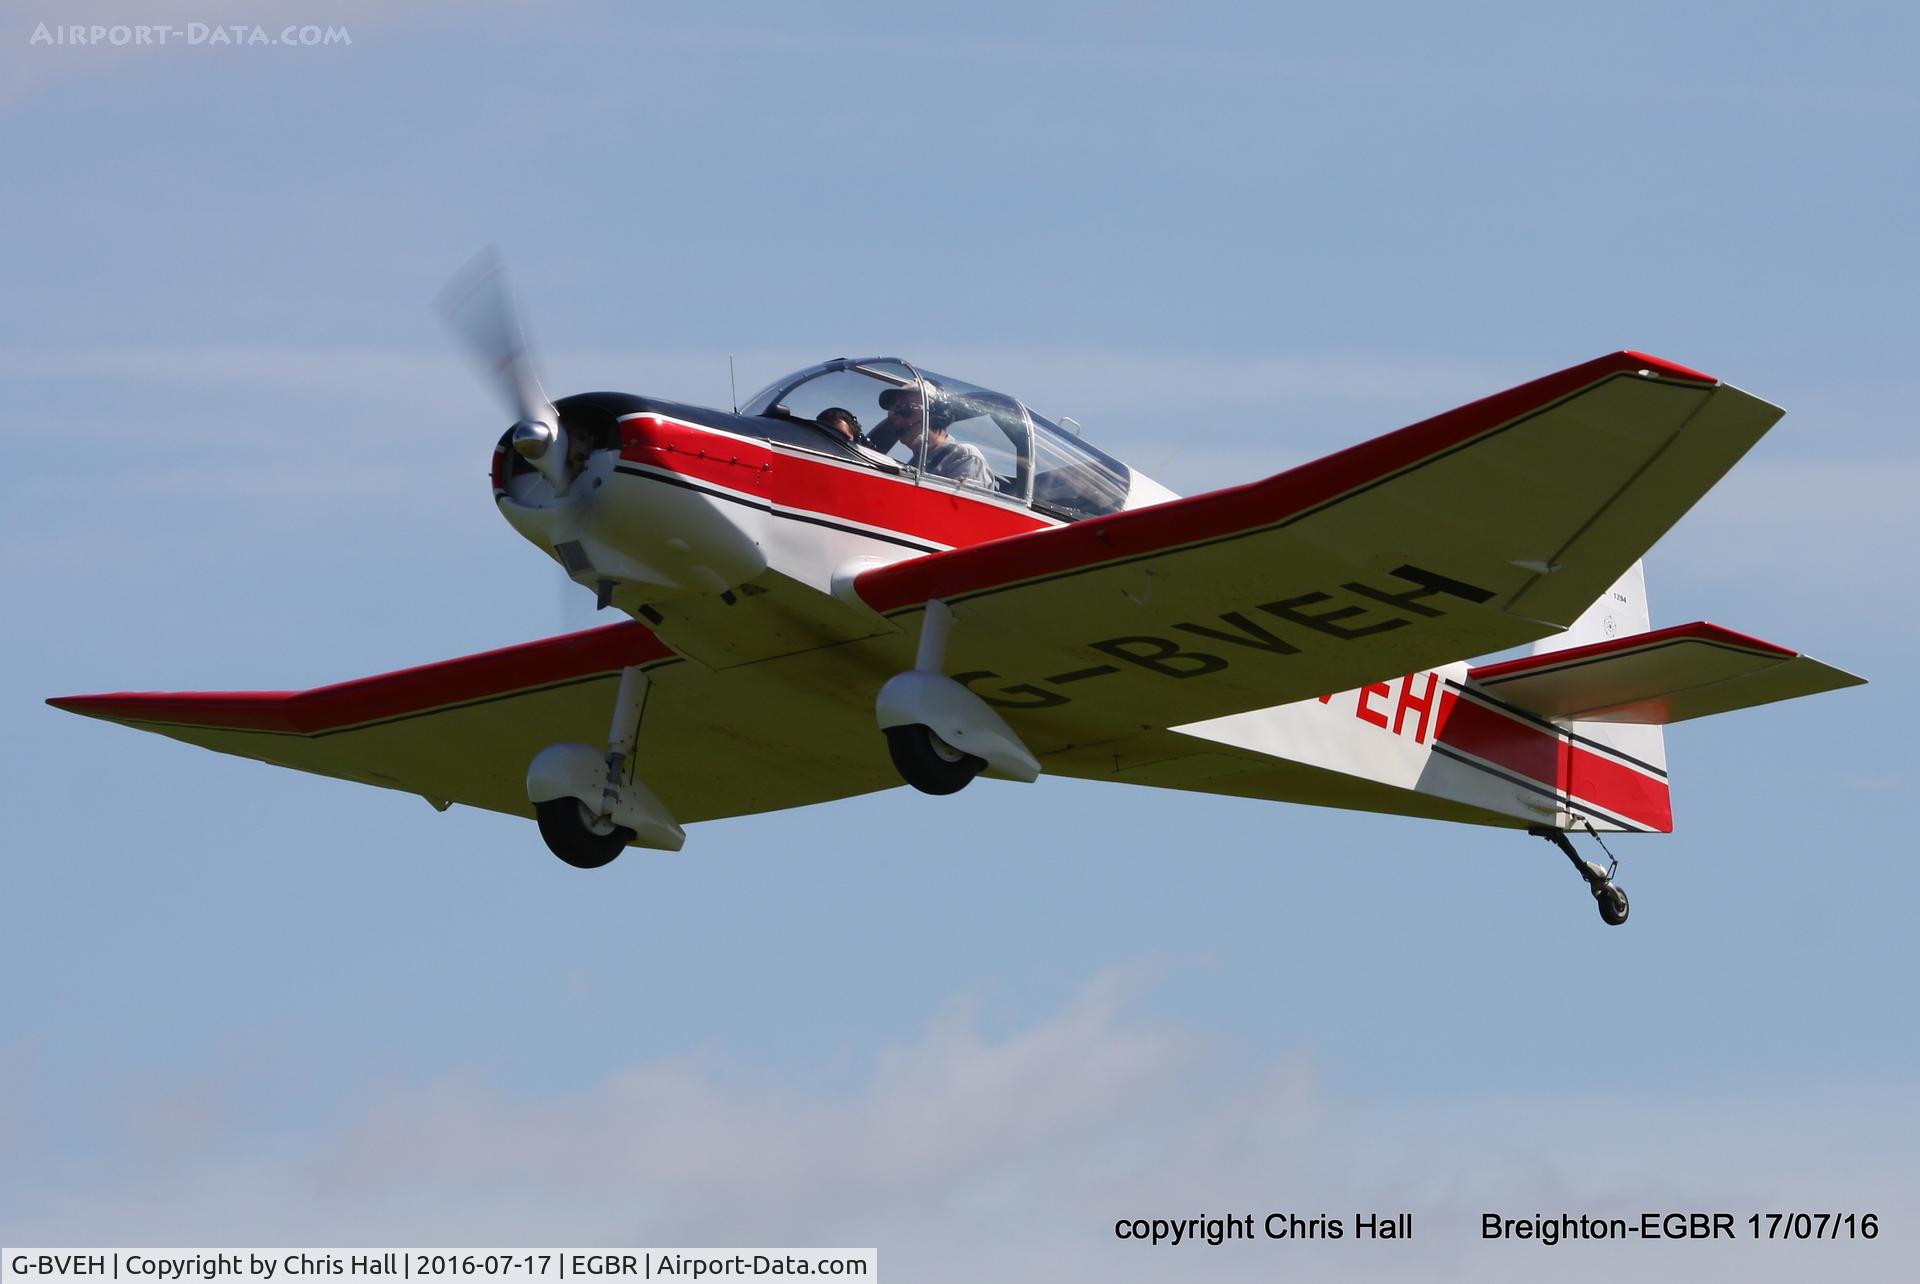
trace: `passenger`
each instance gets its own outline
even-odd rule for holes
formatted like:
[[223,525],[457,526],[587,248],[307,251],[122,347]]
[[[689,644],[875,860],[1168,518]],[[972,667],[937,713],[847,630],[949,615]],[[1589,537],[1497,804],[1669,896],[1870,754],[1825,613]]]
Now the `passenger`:
[[838,435],[849,445],[872,445],[862,433],[858,419],[848,410],[835,406],[822,411],[816,418],[816,422]]

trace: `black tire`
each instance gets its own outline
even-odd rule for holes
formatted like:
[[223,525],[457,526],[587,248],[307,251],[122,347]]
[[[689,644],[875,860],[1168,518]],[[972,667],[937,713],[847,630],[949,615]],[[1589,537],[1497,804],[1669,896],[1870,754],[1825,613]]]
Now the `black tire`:
[[604,833],[596,832],[585,804],[572,797],[564,797],[534,804],[541,836],[552,853],[568,865],[583,869],[599,868],[613,861],[636,838],[633,830],[615,825]]
[[1616,885],[1608,884],[1596,889],[1595,895],[1600,915],[1609,926],[1619,926],[1627,921],[1629,914],[1629,903],[1626,893]]
[[953,748],[922,723],[889,728],[885,732],[892,761],[905,782],[924,793],[938,796],[951,795],[962,789],[986,767],[985,761]]

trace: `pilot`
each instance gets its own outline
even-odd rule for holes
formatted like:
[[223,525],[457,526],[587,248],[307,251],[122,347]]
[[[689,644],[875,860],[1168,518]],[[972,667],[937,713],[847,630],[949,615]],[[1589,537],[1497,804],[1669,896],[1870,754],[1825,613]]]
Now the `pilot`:
[[863,434],[857,417],[842,407],[834,406],[822,411],[816,418],[817,423],[835,433],[850,445],[871,445]]
[[873,447],[884,452],[903,439],[908,430],[918,424],[923,402],[918,388],[889,388],[879,393],[878,402],[885,415],[869,436]]

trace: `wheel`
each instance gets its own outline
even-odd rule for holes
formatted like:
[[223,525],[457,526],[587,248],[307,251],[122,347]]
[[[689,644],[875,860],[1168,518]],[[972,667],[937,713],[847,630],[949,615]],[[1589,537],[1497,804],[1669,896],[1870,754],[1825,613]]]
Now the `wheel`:
[[1629,915],[1629,902],[1625,891],[1616,885],[1609,883],[1595,888],[1595,895],[1600,915],[1609,926],[1617,926],[1625,923]]
[[950,795],[965,787],[986,765],[983,760],[953,748],[922,723],[886,728],[889,751],[893,762],[905,782],[922,792],[934,795]]
[[552,853],[571,866],[584,869],[598,868],[612,862],[636,836],[633,830],[598,820],[585,804],[576,798],[564,797],[534,804],[541,835]]

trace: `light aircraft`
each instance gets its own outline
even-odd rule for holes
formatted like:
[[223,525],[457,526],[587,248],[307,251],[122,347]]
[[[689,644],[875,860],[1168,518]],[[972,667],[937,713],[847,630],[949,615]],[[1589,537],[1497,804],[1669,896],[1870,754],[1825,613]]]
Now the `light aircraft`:
[[[1777,407],[1690,368],[1629,350],[1596,358],[1267,478],[1183,499],[1016,399],[891,358],[837,359],[779,378],[730,412],[615,392],[546,398],[497,256],[483,253],[449,284],[440,305],[516,417],[492,453],[492,495],[509,524],[628,621],[305,692],[103,694],[52,699],[53,706],[277,765],[536,819],[547,846],[570,866],[601,867],[629,846],[679,850],[685,824],[815,803],[906,784],[951,795],[980,775],[1032,783],[1041,773],[1523,829],[1556,843],[1612,925],[1629,915],[1613,864],[1580,858],[1569,836],[1672,830],[1664,724],[1860,683],[1860,679],[1785,648],[1703,622],[1651,629],[1640,558],[1783,414]],[[1531,655],[1476,666],[1470,658],[1528,644]]]

